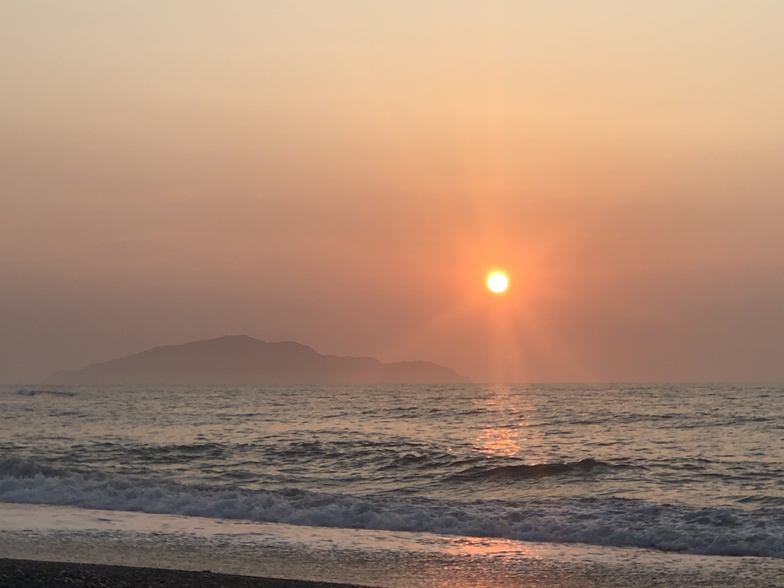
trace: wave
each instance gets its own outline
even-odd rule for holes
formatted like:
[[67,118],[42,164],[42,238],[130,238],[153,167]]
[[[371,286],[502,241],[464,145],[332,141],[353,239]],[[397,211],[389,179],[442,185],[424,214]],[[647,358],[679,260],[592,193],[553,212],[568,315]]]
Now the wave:
[[528,465],[522,464],[491,467],[476,466],[449,476],[448,481],[470,481],[485,480],[538,478],[575,473],[583,473],[595,471],[610,471],[615,469],[632,467],[624,464],[616,465],[589,458],[574,462],[559,462]]
[[784,558],[784,511],[768,509],[759,512],[727,508],[694,508],[672,505],[655,505],[641,501],[618,499],[561,499],[518,501],[477,500],[471,501],[447,501],[427,498],[371,495],[365,496],[286,489],[253,491],[205,485],[191,486],[164,479],[153,480],[121,476],[83,476],[27,460],[15,458],[0,461],[0,502],[77,506],[75,507],[281,523],[312,526],[434,533],[463,536],[502,538],[527,541],[588,544],[623,547],[640,547],[691,554],[749,556]]
[[19,389],[14,393],[18,396],[30,396],[28,397],[43,395],[55,396],[64,397],[75,397],[77,392],[56,390],[34,389]]

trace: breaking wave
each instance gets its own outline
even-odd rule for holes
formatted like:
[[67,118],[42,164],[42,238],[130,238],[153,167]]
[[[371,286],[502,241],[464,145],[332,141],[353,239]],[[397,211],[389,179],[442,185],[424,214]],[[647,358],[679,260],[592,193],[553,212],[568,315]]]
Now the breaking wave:
[[[361,496],[290,489],[251,491],[226,486],[188,485],[165,479],[154,480],[125,476],[81,475],[26,459],[13,458],[0,461],[0,502],[63,505],[87,508],[282,523],[311,526],[436,533],[461,536],[488,537],[540,542],[581,543],[606,546],[651,548],[665,551],[710,555],[756,556],[784,558],[784,512],[767,510],[758,512],[726,508],[695,508],[673,505],[656,505],[642,501],[613,498],[567,498],[518,501],[485,500],[455,501],[382,495]],[[614,466],[590,460],[580,462],[537,466],[513,466],[511,471],[523,476],[588,471]],[[477,475],[500,475],[497,469]]]

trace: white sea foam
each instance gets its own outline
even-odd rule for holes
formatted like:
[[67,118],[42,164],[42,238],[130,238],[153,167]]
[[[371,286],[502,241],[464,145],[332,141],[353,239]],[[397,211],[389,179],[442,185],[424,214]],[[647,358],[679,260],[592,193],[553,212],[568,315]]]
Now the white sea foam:
[[778,586],[784,570],[784,559],[738,558],[666,553],[643,549],[522,542],[500,539],[472,538],[430,534],[324,528],[135,513],[33,505],[0,505],[0,552],[10,557],[197,570],[270,577],[286,577],[393,588],[431,588],[435,586],[590,586],[608,588],[679,586],[741,586],[745,588]]
[[644,547],[691,554],[753,556],[784,558],[784,522],[779,519],[734,509],[694,508],[656,505],[633,500],[562,499],[509,502],[493,500],[462,502],[442,502],[435,499],[353,495],[292,490],[254,491],[190,486],[170,481],[137,479],[119,476],[94,479],[39,466],[29,461],[15,459],[0,462],[0,501],[10,503],[65,505],[86,508],[281,523],[310,526],[435,533],[460,536],[501,538],[537,542],[577,543],[623,547]]

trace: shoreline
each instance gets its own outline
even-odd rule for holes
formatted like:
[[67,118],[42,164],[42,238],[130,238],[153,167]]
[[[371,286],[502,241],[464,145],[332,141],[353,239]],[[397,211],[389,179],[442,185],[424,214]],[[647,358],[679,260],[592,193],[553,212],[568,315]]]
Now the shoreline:
[[639,548],[625,548],[572,544],[538,543],[427,534],[316,527],[115,511],[103,511],[60,506],[0,503],[0,588],[129,588],[133,587],[256,588],[510,588],[530,587],[565,588],[658,588],[727,587],[764,588],[779,586],[784,573],[784,559],[678,554]]
[[16,588],[129,588],[139,586],[147,588],[281,588],[371,588],[357,585],[290,579],[261,577],[219,573],[208,571],[192,571],[147,567],[32,560],[0,558],[0,586],[12,586]]

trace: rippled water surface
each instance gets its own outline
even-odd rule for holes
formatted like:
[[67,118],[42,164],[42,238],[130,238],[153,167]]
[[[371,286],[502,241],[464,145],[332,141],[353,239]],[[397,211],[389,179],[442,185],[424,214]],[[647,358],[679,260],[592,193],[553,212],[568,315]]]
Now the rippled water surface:
[[756,386],[498,386],[463,385],[435,387],[96,388],[0,389],[0,502],[50,504],[322,526],[444,533],[451,535],[641,547],[700,554],[784,556],[784,388]]

